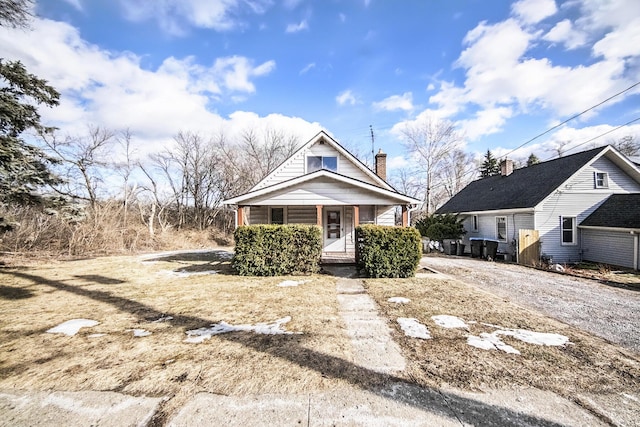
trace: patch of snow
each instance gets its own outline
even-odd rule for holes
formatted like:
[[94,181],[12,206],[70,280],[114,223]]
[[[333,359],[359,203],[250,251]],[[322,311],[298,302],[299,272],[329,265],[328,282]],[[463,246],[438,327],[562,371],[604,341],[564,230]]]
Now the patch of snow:
[[638,402],[639,400],[638,398],[632,395],[626,394],[628,393],[622,393],[622,396],[631,400]]
[[307,282],[306,280],[297,281],[291,280],[284,280],[276,285],[276,286],[281,287],[295,287],[303,284]]
[[158,323],[167,321],[172,320],[173,320],[173,316],[161,316],[161,317],[151,322],[154,323]]
[[401,328],[405,333],[406,336],[423,339],[430,339],[431,337],[430,333],[426,326],[418,322],[418,320],[414,318],[398,318],[397,321]]
[[552,264],[552,269],[558,272],[565,272],[565,268],[562,265],[558,264],[554,264],[553,266]]
[[74,336],[83,327],[91,327],[95,326],[99,324],[99,322],[93,320],[85,319],[72,319],[46,331],[46,332],[51,333],[60,333],[64,334],[68,336]]
[[240,325],[232,325],[222,321],[212,325],[208,328],[202,328],[185,331],[188,336],[184,341],[191,343],[200,343],[211,338],[214,335],[240,331],[250,332],[252,331],[258,334],[267,334],[271,335],[282,334],[294,334],[294,332],[286,331],[281,327],[292,319],[288,316],[270,323],[259,323],[255,325],[246,324]]
[[411,300],[407,298],[401,297],[392,297],[387,300],[387,301],[393,303],[402,304],[406,304],[410,302]]
[[447,315],[437,315],[430,318],[439,326],[446,328],[461,328],[468,329],[468,325],[462,319],[455,316]]
[[133,336],[136,337],[143,337],[148,336],[152,334],[152,332],[144,330],[145,329],[134,329],[132,330],[128,330],[133,332]]
[[518,350],[504,343],[495,333],[490,334],[486,333],[481,333],[479,337],[477,336],[469,335],[467,338],[467,343],[472,346],[486,350],[492,350],[497,349],[505,352],[511,354],[515,354],[519,355],[520,353]]
[[96,338],[101,337],[107,335],[104,333],[94,333],[96,334],[92,334],[88,335],[88,338]]
[[505,330],[498,330],[493,333],[497,335],[502,335],[511,336],[521,341],[526,342],[531,344],[551,346],[563,346],[569,342],[569,338],[563,335],[552,333],[543,333],[519,329],[507,329]]

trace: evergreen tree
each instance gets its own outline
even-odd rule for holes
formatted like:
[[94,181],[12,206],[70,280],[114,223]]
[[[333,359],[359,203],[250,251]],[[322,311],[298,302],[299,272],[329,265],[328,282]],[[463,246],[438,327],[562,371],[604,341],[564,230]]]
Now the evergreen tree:
[[42,200],[35,190],[45,185],[58,183],[59,179],[51,172],[50,167],[54,160],[37,147],[26,142],[23,137],[25,131],[35,131],[38,135],[53,131],[41,124],[37,105],[56,106],[59,102],[59,93],[45,81],[27,72],[26,68],[18,61],[5,61],[0,58],[0,203],[12,202],[22,204],[38,203]]
[[494,175],[500,174],[500,167],[497,160],[493,155],[490,150],[487,150],[484,161],[481,165],[480,170],[481,177],[488,177]]
[[526,165],[527,166],[532,166],[532,165],[540,163],[540,161],[538,157],[535,154],[531,153],[527,160]]

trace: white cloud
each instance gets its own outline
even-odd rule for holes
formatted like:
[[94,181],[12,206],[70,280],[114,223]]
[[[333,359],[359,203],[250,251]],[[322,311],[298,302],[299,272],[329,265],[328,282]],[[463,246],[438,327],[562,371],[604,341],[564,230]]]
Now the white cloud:
[[605,37],[593,45],[593,53],[597,56],[602,56],[606,58],[622,59],[623,58],[640,55],[640,17],[616,31],[609,32]]
[[300,75],[305,74],[311,70],[312,69],[316,67],[316,64],[314,63],[308,63],[299,73]]
[[67,3],[76,9],[82,12],[83,8],[81,0],[63,0]]
[[120,0],[120,4],[125,12],[125,18],[137,22],[155,19],[161,28],[171,34],[182,35],[186,32],[189,26],[213,29],[217,31],[228,31],[243,25],[241,14],[248,13],[263,14],[272,2],[265,0],[231,0],[213,1],[191,0]]
[[564,44],[567,49],[574,49],[585,45],[586,41],[586,34],[583,32],[574,28],[570,20],[566,19],[565,20],[558,22],[548,33],[544,35],[543,39],[552,42]]
[[535,24],[553,15],[558,11],[554,0],[520,0],[512,5],[512,10],[513,14],[526,24]]
[[345,90],[336,96],[336,101],[340,106],[349,105],[354,105],[358,102],[356,97],[351,90]]
[[392,156],[387,159],[387,168],[388,170],[401,169],[406,167],[410,165],[410,163],[404,156],[400,155],[401,156]]
[[394,111],[398,110],[411,111],[414,109],[413,102],[413,96],[411,92],[406,92],[401,95],[395,95],[388,97],[381,101],[373,103],[373,107],[378,110]]
[[289,24],[286,29],[286,33],[296,33],[305,30],[309,29],[308,25],[307,20],[302,20],[300,23],[296,24]]
[[[21,60],[30,72],[46,80],[62,94],[60,107],[40,109],[45,123],[59,127],[62,134],[80,134],[86,131],[86,125],[94,124],[116,130],[129,128],[141,154],[156,150],[169,143],[178,131],[185,130],[209,134],[220,129],[233,129],[245,125],[233,114],[227,119],[212,111],[210,106],[222,100],[240,101],[256,91],[254,80],[274,71],[275,61],[268,61],[255,65],[250,58],[236,56],[217,58],[211,66],[200,65],[191,57],[181,58],[167,57],[156,70],[141,68],[141,57],[127,52],[109,52],[83,40],[76,29],[66,23],[40,19],[34,19],[31,32],[0,28],[0,57]],[[320,125],[295,118],[273,115],[262,117],[253,116],[256,122],[299,131],[308,138],[318,131]]]
[[296,8],[302,1],[303,0],[284,0],[283,3],[284,7],[287,9],[291,10]]
[[459,121],[458,123],[463,133],[468,140],[472,141],[476,140],[482,136],[492,134],[500,131],[502,127],[512,115],[512,110],[507,107],[499,107],[495,108],[482,110],[477,113],[474,118],[467,120]]

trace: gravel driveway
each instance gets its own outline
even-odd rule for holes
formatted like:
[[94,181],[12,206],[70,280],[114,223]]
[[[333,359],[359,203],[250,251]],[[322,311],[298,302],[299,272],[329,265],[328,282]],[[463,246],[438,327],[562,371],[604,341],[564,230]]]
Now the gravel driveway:
[[592,280],[560,275],[512,264],[498,263],[463,257],[434,257],[422,257],[421,264],[451,276],[459,280],[506,298],[522,306],[530,308],[599,336],[636,352],[640,354],[640,329],[637,324],[640,317],[640,291],[613,287],[602,284]]

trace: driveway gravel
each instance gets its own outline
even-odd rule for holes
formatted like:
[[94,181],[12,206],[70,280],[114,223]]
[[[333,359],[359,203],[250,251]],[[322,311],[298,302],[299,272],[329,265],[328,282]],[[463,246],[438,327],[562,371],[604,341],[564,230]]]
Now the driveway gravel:
[[421,265],[446,274],[456,279],[508,299],[522,306],[536,310],[568,324],[573,325],[640,354],[640,330],[637,326],[637,321],[640,317],[640,291],[609,286],[593,280],[578,278],[516,265],[462,257],[424,256],[421,261]]

